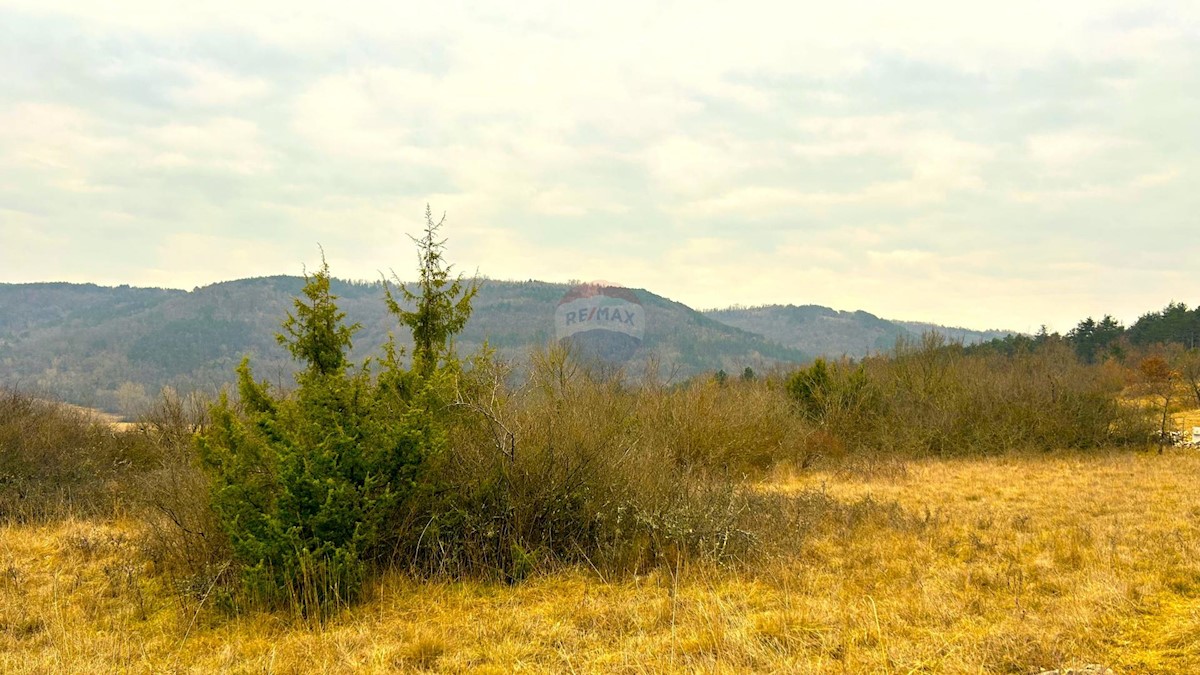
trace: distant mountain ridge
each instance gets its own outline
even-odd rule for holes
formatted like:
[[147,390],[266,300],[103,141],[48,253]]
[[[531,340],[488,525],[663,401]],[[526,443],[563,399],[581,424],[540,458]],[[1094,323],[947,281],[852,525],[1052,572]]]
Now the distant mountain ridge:
[[[62,283],[0,284],[0,383],[57,396],[69,402],[117,412],[133,412],[166,385],[181,390],[214,390],[233,380],[234,368],[244,355],[250,355],[257,376],[281,384],[290,383],[295,364],[274,338],[305,281],[298,276],[273,276],[217,283],[190,291]],[[639,368],[653,362],[666,376],[679,379],[722,369],[731,372],[807,362],[817,354],[858,356],[888,350],[899,336],[912,333],[914,328],[863,312],[842,312],[819,306],[776,306],[703,312],[640,288],[631,290],[645,310],[645,339],[630,367]],[[486,342],[507,358],[521,358],[529,349],[555,340],[554,309],[571,287],[566,284],[485,280],[475,301],[472,317],[457,343],[460,353],[469,354]],[[374,354],[392,331],[402,346],[409,336],[384,309],[382,283],[333,280],[330,285],[348,319],[363,326],[354,338],[353,358],[357,361]]]
[[934,324],[883,319],[866,311],[841,311],[818,305],[766,305],[754,307],[738,307],[705,311],[706,316],[764,337],[779,344],[808,353],[817,355],[858,357],[889,351],[901,337],[916,337],[927,332],[939,332],[949,340],[972,344],[1006,336],[1013,332],[996,330],[979,331],[962,328],[952,328]]
[[711,318],[763,336],[769,340],[812,354],[835,356],[844,355],[858,357],[887,350],[894,346],[897,338],[907,333],[903,327],[864,311],[841,311],[817,305],[769,305],[756,307],[711,310],[704,313]]
[[[233,380],[234,369],[244,355],[250,355],[257,377],[289,384],[295,364],[274,338],[305,281],[299,276],[275,276],[219,283],[188,291],[58,283],[0,284],[0,383],[57,396],[69,402],[116,412],[131,412],[166,385],[182,391],[197,389],[214,390]],[[632,289],[645,311],[646,330],[643,345],[630,367],[639,368],[653,361],[667,377],[685,378],[705,371],[755,369],[806,361],[811,356],[709,318],[687,306],[641,289]],[[570,286],[543,282],[485,281],[475,301],[471,320],[456,342],[460,353],[470,354],[486,341],[506,357],[519,358],[529,349],[555,340],[554,310]],[[354,339],[353,360],[358,361],[374,354],[392,331],[401,345],[407,345],[409,336],[385,310],[382,284],[333,280],[330,286],[349,322],[362,324]]]
[[911,333],[918,335],[929,332],[937,332],[944,336],[951,341],[960,342],[966,345],[977,344],[1018,334],[1017,331],[998,329],[975,330],[967,328],[946,326],[924,322],[893,320],[893,322],[905,328]]

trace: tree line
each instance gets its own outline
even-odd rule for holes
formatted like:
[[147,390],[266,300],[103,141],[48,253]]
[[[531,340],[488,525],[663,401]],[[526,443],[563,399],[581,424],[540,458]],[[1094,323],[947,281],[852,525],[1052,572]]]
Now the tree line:
[[1173,351],[1189,351],[1200,348],[1200,305],[1191,310],[1185,303],[1170,302],[1162,311],[1152,311],[1142,315],[1128,328],[1108,313],[1098,321],[1091,317],[1082,320],[1064,335],[1057,332],[1049,333],[1044,325],[1034,336],[1015,334],[967,347],[973,352],[998,352],[1011,355],[1026,350],[1031,350],[1051,342],[1063,342],[1071,347],[1079,359],[1088,364],[1100,362],[1110,358],[1123,361],[1132,354],[1141,354],[1156,347]]

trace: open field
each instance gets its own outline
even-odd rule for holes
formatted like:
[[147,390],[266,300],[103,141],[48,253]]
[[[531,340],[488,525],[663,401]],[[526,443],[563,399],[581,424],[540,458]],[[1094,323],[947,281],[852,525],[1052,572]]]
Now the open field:
[[171,591],[169,579],[141,560],[138,522],[129,519],[4,526],[0,531],[0,672],[388,672],[419,669],[454,672],[658,672],[1033,672],[1062,665],[1105,663],[1120,672],[1200,673],[1200,453],[1182,452],[1020,455],[975,459],[859,462],[832,469],[773,478],[761,489],[799,492],[817,489],[850,507],[830,512],[792,555],[724,569],[682,565],[641,577],[605,580],[586,570],[548,571],[518,585],[422,582],[394,574],[373,586],[367,602],[319,626],[265,613],[232,618]]
[[1172,421],[1176,429],[1189,433],[1193,427],[1200,427],[1200,409],[1194,409],[1176,413],[1172,417]]

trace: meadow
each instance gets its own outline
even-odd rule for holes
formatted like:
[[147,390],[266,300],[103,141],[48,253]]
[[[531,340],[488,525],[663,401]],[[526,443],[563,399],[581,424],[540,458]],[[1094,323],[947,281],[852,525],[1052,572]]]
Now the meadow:
[[426,669],[444,672],[1028,672],[1098,662],[1125,673],[1190,673],[1200,668],[1200,455],[1178,451],[1163,455],[1125,450],[1099,453],[1012,454],[1000,457],[890,461],[771,476],[757,486],[762,490],[824,495],[837,503],[792,552],[746,567],[680,561],[646,574],[610,579],[584,568],[556,570],[514,585],[472,580],[422,580],[397,572],[374,581],[363,603],[318,622],[269,611],[231,617],[178,594],[138,551],[142,524],[129,513],[0,528],[0,672],[119,672],[354,673]]
[[1118,672],[1193,673],[1200,663],[1200,451],[1161,446],[1162,427],[1190,423],[1200,406],[1166,358],[1152,352],[1090,363],[1060,338],[1046,338],[1009,353],[969,350],[931,335],[862,361],[820,359],[801,369],[665,381],[653,364],[640,374],[589,361],[563,345],[534,350],[521,368],[484,350],[462,361],[446,340],[470,309],[429,291],[430,311],[410,312],[386,296],[399,320],[421,336],[407,366],[390,347],[375,371],[348,361],[351,334],[330,295],[327,268],[312,276],[280,338],[304,366],[291,389],[256,380],[248,360],[238,370],[238,392],[212,400],[168,391],[130,427],[17,391],[0,390],[0,672],[234,672],[238,673],[535,672],[1034,673],[1100,665]]

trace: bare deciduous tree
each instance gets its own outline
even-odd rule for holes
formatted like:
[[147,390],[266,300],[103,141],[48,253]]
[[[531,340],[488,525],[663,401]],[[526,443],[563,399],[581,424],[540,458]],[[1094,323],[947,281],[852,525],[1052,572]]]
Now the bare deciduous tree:
[[1179,379],[1179,373],[1173,370],[1168,362],[1163,357],[1155,355],[1144,358],[1138,366],[1149,393],[1162,401],[1161,421],[1158,442],[1158,452],[1162,455],[1167,437],[1167,425],[1171,400],[1176,380]]

